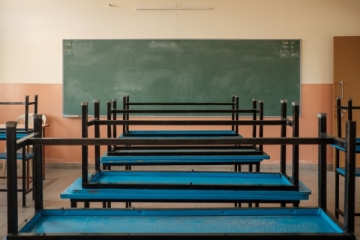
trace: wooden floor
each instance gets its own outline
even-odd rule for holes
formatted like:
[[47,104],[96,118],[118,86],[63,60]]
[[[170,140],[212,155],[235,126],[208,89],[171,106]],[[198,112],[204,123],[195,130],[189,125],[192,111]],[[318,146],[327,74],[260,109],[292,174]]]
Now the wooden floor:
[[[81,176],[81,169],[47,169],[46,174],[46,180],[44,180],[44,204],[45,208],[69,208],[71,203],[67,200],[60,199],[59,194],[63,191],[77,178]],[[234,204],[222,204],[200,203],[148,203],[143,202],[139,203],[133,203],[133,208],[198,208],[221,207],[232,207]],[[300,207],[313,206],[317,206],[317,171],[309,169],[300,169],[300,178],[303,183],[312,190],[312,194],[310,196],[310,200],[300,202]],[[7,228],[7,219],[6,192],[0,192],[0,239],[2,239],[6,236]],[[21,205],[21,195],[19,192],[19,222],[20,224],[31,217],[33,213],[33,202],[31,199],[31,194],[28,194],[27,199],[27,207],[23,208]],[[328,206],[331,212],[334,213],[334,173],[330,171],[328,173]],[[357,192],[356,193],[356,211],[360,213],[360,178],[357,178],[356,185]],[[359,240],[360,238],[360,217],[356,217],[356,224],[355,229]],[[123,208],[126,205],[123,203],[112,203],[113,207]],[[0,186],[1,188],[5,187],[6,180],[0,178]],[[92,203],[91,207],[101,207],[101,203]],[[278,204],[274,205],[268,204],[264,204],[260,206],[278,206]],[[183,168],[187,170],[185,165]],[[80,203],[78,207],[82,207]]]

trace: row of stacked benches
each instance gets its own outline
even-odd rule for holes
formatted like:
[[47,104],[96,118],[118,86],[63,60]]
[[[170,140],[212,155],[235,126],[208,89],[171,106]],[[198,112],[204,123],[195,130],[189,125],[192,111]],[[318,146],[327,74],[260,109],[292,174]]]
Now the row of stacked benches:
[[[196,165],[200,164],[213,165],[223,165],[258,164],[265,159],[269,159],[269,155],[264,152],[262,145],[257,146],[253,144],[239,146],[156,146],[146,147],[126,146],[122,147],[114,146],[109,146],[107,152],[99,159],[99,146],[95,147],[95,172],[88,178],[88,156],[84,154],[82,169],[83,176],[61,194],[61,198],[69,198],[75,208],[77,202],[85,202],[88,207],[90,202],[108,200],[108,207],[112,201],[123,201],[130,196],[121,189],[128,188],[134,188],[138,191],[148,188],[153,189],[166,189],[175,187],[179,190],[190,189],[199,190],[202,195],[201,200],[193,194],[187,195],[182,191],[172,195],[171,201],[207,202],[233,202],[237,199],[242,202],[269,203],[293,203],[296,207],[301,200],[307,200],[311,191],[298,180],[298,158],[294,157],[293,162],[293,177],[289,177],[286,173],[286,146],[281,146],[281,173],[242,174],[242,178],[239,178],[239,174],[199,172],[186,173],[182,172],[147,172],[101,171],[100,164],[113,165]],[[256,137],[256,126],[260,126],[259,137],[263,137],[263,125],[279,125],[281,130],[281,137],[286,136],[286,125],[294,126],[293,136],[298,136],[299,108],[297,104],[293,104],[293,120],[286,119],[286,101],[281,102],[282,115],[281,120],[257,120],[253,113],[259,112],[259,119],[262,119],[262,104],[260,100],[260,109],[210,110],[170,110],[162,111],[163,113],[192,113],[205,112],[230,113],[232,117],[240,112],[253,114],[253,119],[245,121],[235,120],[239,117],[234,117],[229,121],[210,120],[194,121],[184,120],[170,120],[155,121],[151,120],[133,121],[128,120],[129,110],[108,109],[116,119],[116,113],[124,114],[122,120],[99,120],[99,102],[95,100],[94,105],[95,120],[87,121],[88,109],[87,103],[83,103],[83,138],[88,135],[86,126],[94,126],[95,138],[100,136],[99,125],[125,125],[124,129],[128,129],[130,125],[181,125],[194,126],[210,125],[215,126],[228,125],[237,130],[238,125],[244,126],[248,125],[252,126],[252,137]],[[187,138],[214,138],[218,139],[222,137],[243,138],[235,130],[179,131],[131,131],[127,130],[120,137],[152,138],[155,145],[155,140],[166,141],[170,138],[178,137]],[[159,201],[170,200],[163,195],[169,195],[166,191],[161,195],[157,194],[150,198],[146,191],[147,201]],[[219,198],[219,195],[204,190],[232,190],[236,191],[237,196],[232,192],[228,191]],[[157,113],[161,111],[149,110],[134,110],[130,113]],[[143,196],[137,194],[132,201],[144,201]],[[265,190],[278,190],[275,196],[269,198],[270,192]],[[120,190],[109,191],[113,194],[108,194],[108,188],[116,188]],[[108,136],[119,137],[108,130]],[[150,184],[140,179],[145,177],[152,183]],[[128,179],[128,183],[118,181],[124,178]],[[211,179],[222,180],[222,182],[214,183]],[[169,183],[169,174],[174,178]],[[298,152],[298,146],[294,146],[294,151]],[[116,106],[113,100],[112,107]],[[204,192],[212,195],[207,196]],[[92,190],[97,187],[97,191]],[[254,192],[255,189],[260,191]]]
[[[283,112],[280,120],[239,120],[235,117],[229,121],[198,121],[194,120],[186,121],[170,120],[164,121],[128,120],[129,109],[117,110],[113,112],[125,114],[123,120],[100,120],[99,102],[95,101],[95,119],[87,121],[88,103],[82,103],[82,139],[72,139],[42,138],[38,115],[35,120],[35,134],[17,142],[14,137],[15,123],[8,123],[7,143],[9,147],[8,158],[12,162],[17,148],[30,144],[35,145],[35,204],[36,216],[32,219],[19,231],[12,216],[17,213],[17,206],[10,202],[17,198],[13,192],[9,192],[8,206],[9,232],[8,239],[81,239],[154,238],[158,239],[199,238],[237,238],[252,239],[267,237],[304,239],[303,237],[341,239],[354,239],[354,205],[355,165],[355,123],[348,121],[346,139],[337,138],[326,134],[326,114],[319,114],[318,118],[319,128],[318,137],[298,137],[299,106],[293,103],[293,119],[286,119],[286,101],[282,101],[281,108]],[[69,194],[78,201],[131,201],[240,202],[292,202],[296,206],[289,208],[215,209],[189,209],[185,210],[161,209],[154,210],[112,209],[75,209],[47,210],[43,209],[41,172],[41,148],[45,145],[79,145],[82,149],[82,177],[69,187]],[[162,152],[170,159],[185,150],[189,153],[182,159],[200,159],[202,155],[213,152],[220,160],[222,155],[225,160],[219,161],[214,164],[238,164],[241,160],[247,145],[253,147],[252,151],[262,152],[262,145],[279,145],[281,152],[281,165],[279,173],[251,172],[157,172],[100,170],[100,145],[108,146],[108,155],[114,156],[112,165],[164,164],[164,159],[146,158],[140,164],[137,160],[141,153],[146,153],[144,157]],[[210,137],[203,136],[147,137],[129,136],[118,138],[117,133],[111,138],[100,138],[100,126],[125,125],[127,135],[130,131],[128,125],[199,125],[210,124],[236,126],[241,125],[259,126],[280,125],[281,133],[278,138],[253,137],[249,138],[226,136]],[[344,225],[340,224],[330,216],[327,210],[326,197],[326,147],[329,143],[342,147],[346,153],[346,193],[344,219]],[[319,208],[298,208],[298,202],[303,186],[299,180],[299,145],[317,145],[319,149]],[[89,176],[88,169],[89,145],[95,145],[95,172]],[[292,145],[292,176],[286,175],[286,145]],[[286,137],[286,125],[293,127],[292,137]],[[95,138],[88,138],[89,126],[94,126]],[[16,188],[13,178],[9,179],[9,190]],[[228,160],[225,156],[239,156],[234,160]],[[210,160],[205,160],[204,164],[215,163]],[[8,170],[14,172],[13,163]],[[237,110],[233,109],[230,113],[236,115]],[[200,155],[193,155],[197,151],[201,151]],[[181,159],[176,159],[174,163],[179,163]],[[110,165],[104,158],[103,163]],[[301,193],[307,198],[308,194]],[[123,154],[118,158],[119,153]]]

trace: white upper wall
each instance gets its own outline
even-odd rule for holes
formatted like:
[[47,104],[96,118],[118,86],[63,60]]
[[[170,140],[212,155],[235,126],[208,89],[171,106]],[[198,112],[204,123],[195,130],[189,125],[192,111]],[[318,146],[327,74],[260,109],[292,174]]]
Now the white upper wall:
[[[26,0],[0,0],[0,83],[62,83],[62,39],[138,39],[143,38],[150,39],[154,38],[191,39],[302,39],[302,60],[301,81],[306,84],[325,83],[332,83],[333,69],[332,65],[334,36],[349,36],[360,35],[360,0],[354,0],[201,0],[195,1],[187,0]],[[170,10],[138,11],[135,7],[174,7],[177,2],[182,7],[211,7],[211,10]]]

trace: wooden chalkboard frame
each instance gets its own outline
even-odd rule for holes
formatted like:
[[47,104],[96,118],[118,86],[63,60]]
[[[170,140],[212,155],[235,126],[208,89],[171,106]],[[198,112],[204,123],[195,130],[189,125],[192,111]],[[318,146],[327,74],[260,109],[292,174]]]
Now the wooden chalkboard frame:
[[[243,106],[242,103],[249,103],[251,98],[266,101],[265,116],[280,116],[278,105],[281,99],[286,99],[291,102],[300,102],[301,90],[301,78],[300,74],[301,66],[301,39],[295,39],[180,39],[85,39],[63,39],[63,117],[81,117],[80,103],[84,101],[90,102],[98,98],[103,104],[108,100],[130,94],[135,101],[200,102],[220,102],[226,100],[232,95],[238,95],[240,99],[240,108],[246,108],[251,106]],[[104,111],[100,115],[107,115]],[[288,112],[292,112],[289,106]]]

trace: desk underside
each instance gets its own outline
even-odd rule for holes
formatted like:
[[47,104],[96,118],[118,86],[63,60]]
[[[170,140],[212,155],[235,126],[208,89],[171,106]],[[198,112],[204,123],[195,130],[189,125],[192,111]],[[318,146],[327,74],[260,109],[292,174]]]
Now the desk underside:
[[266,154],[256,156],[220,156],[222,157],[216,156],[129,156],[125,157],[121,156],[103,156],[100,162],[101,164],[112,165],[194,165],[205,164],[214,165],[212,164],[221,165],[246,164],[254,163],[253,164],[262,162],[264,160],[269,159],[269,156]]
[[94,173],[85,181],[83,183],[82,187],[90,189],[103,189],[107,188],[116,189],[116,188],[123,189],[178,189],[218,190],[288,190],[299,191],[299,186],[294,184],[288,177],[280,173],[250,172],[224,172],[204,171],[200,172],[194,171],[114,171],[99,171]]
[[[356,138],[356,153],[360,153],[360,138]],[[335,144],[331,144],[332,148],[333,146],[334,148],[339,150],[345,152],[345,148],[337,145]]]
[[127,184],[164,184],[175,185],[179,184],[194,185],[217,185],[221,186],[228,185],[251,185],[249,186],[258,185],[282,185],[284,186],[291,185],[291,182],[283,175],[279,173],[262,173],[240,172],[215,172],[177,171],[102,171],[94,174],[89,183],[110,184],[116,183]]
[[123,189],[119,188],[115,189],[102,189],[82,188],[81,182],[81,178],[78,179],[59,195],[63,199],[90,201],[100,200],[117,201],[155,201],[159,202],[163,201],[194,202],[223,202],[246,201],[250,201],[252,200],[264,202],[270,202],[293,201],[308,200],[311,193],[310,189],[300,182],[299,187],[299,191],[277,191],[229,190],[194,190],[172,189]]
[[[338,168],[336,169],[337,173],[338,173],[343,176],[347,175],[345,173],[345,168]],[[355,177],[360,177],[360,168],[356,168],[355,171]]]
[[81,234],[83,238],[86,233],[89,238],[102,235],[103,239],[107,236],[111,236],[124,234],[139,235],[145,235],[149,237],[153,235],[178,235],[186,237],[189,235],[203,236],[208,234],[217,236],[222,239],[226,233],[230,235],[241,235],[249,238],[259,236],[264,236],[279,235],[288,237],[293,236],[298,239],[307,235],[316,236],[320,239],[325,237],[324,235],[329,234],[342,239],[347,239],[340,227],[327,216],[322,210],[315,208],[275,208],[270,209],[204,209],[150,210],[110,210],[90,209],[42,210],[21,229],[20,233],[44,234],[49,237],[53,234],[70,236],[76,234]]

